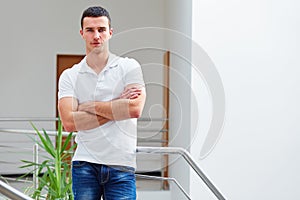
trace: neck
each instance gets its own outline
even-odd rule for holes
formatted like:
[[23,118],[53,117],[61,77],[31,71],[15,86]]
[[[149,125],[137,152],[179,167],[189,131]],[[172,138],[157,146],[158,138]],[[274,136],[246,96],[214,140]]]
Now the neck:
[[94,50],[87,54],[86,61],[88,65],[89,66],[98,74],[100,73],[107,63],[108,62],[109,52],[107,51],[98,52],[97,50]]

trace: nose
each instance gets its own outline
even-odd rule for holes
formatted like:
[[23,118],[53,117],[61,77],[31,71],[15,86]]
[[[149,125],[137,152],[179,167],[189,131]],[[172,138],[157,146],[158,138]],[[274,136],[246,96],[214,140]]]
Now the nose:
[[97,30],[94,35],[94,38],[98,40],[99,39],[101,39],[101,36],[99,32]]

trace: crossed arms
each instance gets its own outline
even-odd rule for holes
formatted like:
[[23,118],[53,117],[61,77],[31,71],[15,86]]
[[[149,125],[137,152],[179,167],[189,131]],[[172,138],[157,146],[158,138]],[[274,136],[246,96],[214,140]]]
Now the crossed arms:
[[93,101],[84,103],[79,105],[77,99],[70,97],[65,97],[59,100],[58,104],[58,108],[61,119],[65,130],[69,132],[79,131],[92,129],[104,124],[112,120],[122,120],[132,118],[140,118],[145,103],[146,95],[145,88],[136,84],[132,84],[127,86],[119,98],[110,101],[104,102]]

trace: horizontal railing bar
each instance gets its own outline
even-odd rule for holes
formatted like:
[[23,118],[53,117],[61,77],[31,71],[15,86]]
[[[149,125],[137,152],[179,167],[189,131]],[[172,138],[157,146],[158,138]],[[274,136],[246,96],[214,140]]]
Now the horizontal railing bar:
[[34,200],[21,192],[12,187],[0,180],[0,193],[9,198],[15,200]]
[[[17,129],[0,129],[0,132],[10,133],[19,134],[36,134],[36,131],[35,130],[31,130]],[[52,136],[56,136],[57,135],[57,131],[50,131],[48,130],[46,131],[48,135]],[[63,131],[62,134],[64,136],[68,136],[69,134],[69,132],[67,132]],[[42,133],[44,131],[40,130],[38,130]],[[74,132],[73,135],[76,135],[76,132]]]
[[138,118],[137,120],[141,122],[148,121],[168,121],[168,118]]
[[166,181],[170,181],[174,182],[177,186],[184,194],[189,200],[191,200],[191,198],[184,189],[175,178],[168,177],[164,177],[152,176],[139,174],[135,174],[135,176],[139,178],[151,180]]
[[[55,117],[2,117],[1,119],[0,117],[0,122],[15,122],[19,121],[20,122],[25,121],[23,122],[30,121],[52,121],[54,122],[59,120],[59,118]],[[142,122],[153,121],[166,121],[169,119],[165,118],[138,118],[138,121]]]
[[12,162],[4,161],[0,161],[1,164],[18,164],[16,162]]
[[[16,129],[0,129],[0,134],[1,132],[4,133],[21,134],[35,135],[36,133],[36,131],[34,130]],[[167,140],[159,139],[158,139],[138,138],[140,137],[137,138],[138,142],[142,142],[159,143],[164,143],[168,142]],[[52,131],[48,130],[46,131],[49,136],[55,136],[57,135],[57,131]],[[67,132],[63,131],[62,134],[64,136],[68,136],[69,134],[69,132]],[[76,132],[75,133],[74,131],[73,136],[76,136]],[[44,132],[41,130],[39,130],[40,133]]]
[[149,142],[164,143],[168,142],[168,140],[156,139],[144,139],[138,138],[138,140],[137,138],[138,142],[145,142],[145,143]]
[[12,178],[4,175],[2,176],[4,180],[5,179],[6,181],[10,181],[24,183],[31,183],[34,181],[24,179],[16,178]]
[[26,121],[51,121],[55,122],[53,121],[58,121],[58,118],[52,117],[23,117],[25,118],[21,117],[17,117],[17,118],[12,117],[10,118],[0,118],[0,122],[14,122],[21,121],[19,122]]
[[203,172],[187,150],[184,149],[179,147],[142,147],[138,146],[136,152],[138,153],[142,153],[161,154],[178,154],[182,156],[194,170],[203,181],[213,193],[219,200],[225,200],[225,198],[221,193],[216,187]]
[[[36,134],[35,130],[16,129],[0,129],[0,132],[12,133],[21,134]],[[167,130],[161,129],[157,130],[159,129],[154,130],[156,129],[148,129],[144,130],[142,129],[138,129],[138,132],[167,132]],[[52,136],[53,135],[54,137],[57,133],[57,131],[51,130],[46,130],[48,134]],[[68,132],[63,131],[63,136],[66,136],[70,133]],[[42,132],[44,131],[40,130],[38,131]],[[76,133],[77,132],[72,133],[75,135]]]
[[[2,147],[0,148],[0,153],[6,153],[6,154],[10,153],[15,154],[13,153],[18,154],[26,154],[30,152],[31,152],[32,148],[31,150],[28,146],[26,149],[26,147],[10,146],[8,147],[4,147],[4,148]],[[1,151],[1,150],[5,149],[6,149],[5,151]],[[1,163],[1,159],[0,161]]]
[[163,132],[168,132],[168,130],[166,129],[146,129],[138,128],[137,130],[140,132],[160,132],[165,133]]

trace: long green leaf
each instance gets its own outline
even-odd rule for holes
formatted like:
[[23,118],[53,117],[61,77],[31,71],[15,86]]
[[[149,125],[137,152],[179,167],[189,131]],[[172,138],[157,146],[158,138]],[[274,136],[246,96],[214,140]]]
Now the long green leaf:
[[20,168],[26,168],[34,166],[38,165],[37,164],[33,162],[24,160],[20,160],[23,162],[28,164],[26,164],[19,167]]
[[55,171],[56,173],[56,181],[58,190],[58,194],[61,195],[61,161],[62,163],[61,156],[62,140],[62,125],[60,120],[58,123],[57,141],[56,150],[57,150],[56,153]]
[[[39,139],[39,141],[35,141],[39,146],[46,151],[49,156],[45,155],[42,155],[44,161],[41,163],[36,163],[29,161],[23,160],[24,164],[22,168],[32,167],[36,167],[40,176],[39,179],[39,188],[35,189],[33,195],[35,199],[42,199],[53,200],[58,198],[68,200],[73,200],[72,189],[71,174],[69,160],[66,160],[67,156],[72,156],[73,151],[76,147],[76,143],[69,148],[68,149],[68,144],[71,140],[73,136],[70,132],[64,141],[64,145],[62,142],[62,124],[59,118],[58,124],[58,128],[55,146],[44,128],[43,130],[43,134],[31,123],[32,126],[36,132]],[[32,169],[30,173],[35,173]],[[47,192],[45,197],[45,192]]]
[[52,142],[50,145],[49,143],[42,135],[36,127],[31,123],[31,124],[38,135],[43,145],[43,146],[48,153],[53,157],[55,157],[55,152],[53,148],[51,148]]
[[38,188],[35,190],[32,196],[32,198],[41,197],[41,191],[44,189],[48,191],[47,185],[48,181],[48,174],[46,171],[43,175],[43,176],[38,178],[39,180]]
[[62,148],[60,153],[62,154],[66,149],[69,143],[73,136],[73,132],[69,133],[69,134],[66,139],[65,138],[64,144]]
[[51,162],[49,165],[49,160],[44,160],[46,161],[43,161],[40,165],[38,172],[38,174],[41,174],[44,169],[48,167],[46,166],[50,167],[51,166]]
[[52,169],[51,171],[49,167],[47,167],[47,173],[48,171],[51,186],[54,186],[52,188],[54,191],[58,191],[58,189],[55,176],[56,175],[54,171],[53,173]]
[[52,143],[52,141],[47,133],[45,129],[42,129],[44,134],[44,136],[47,142],[49,143],[49,147],[54,150],[55,148]]

